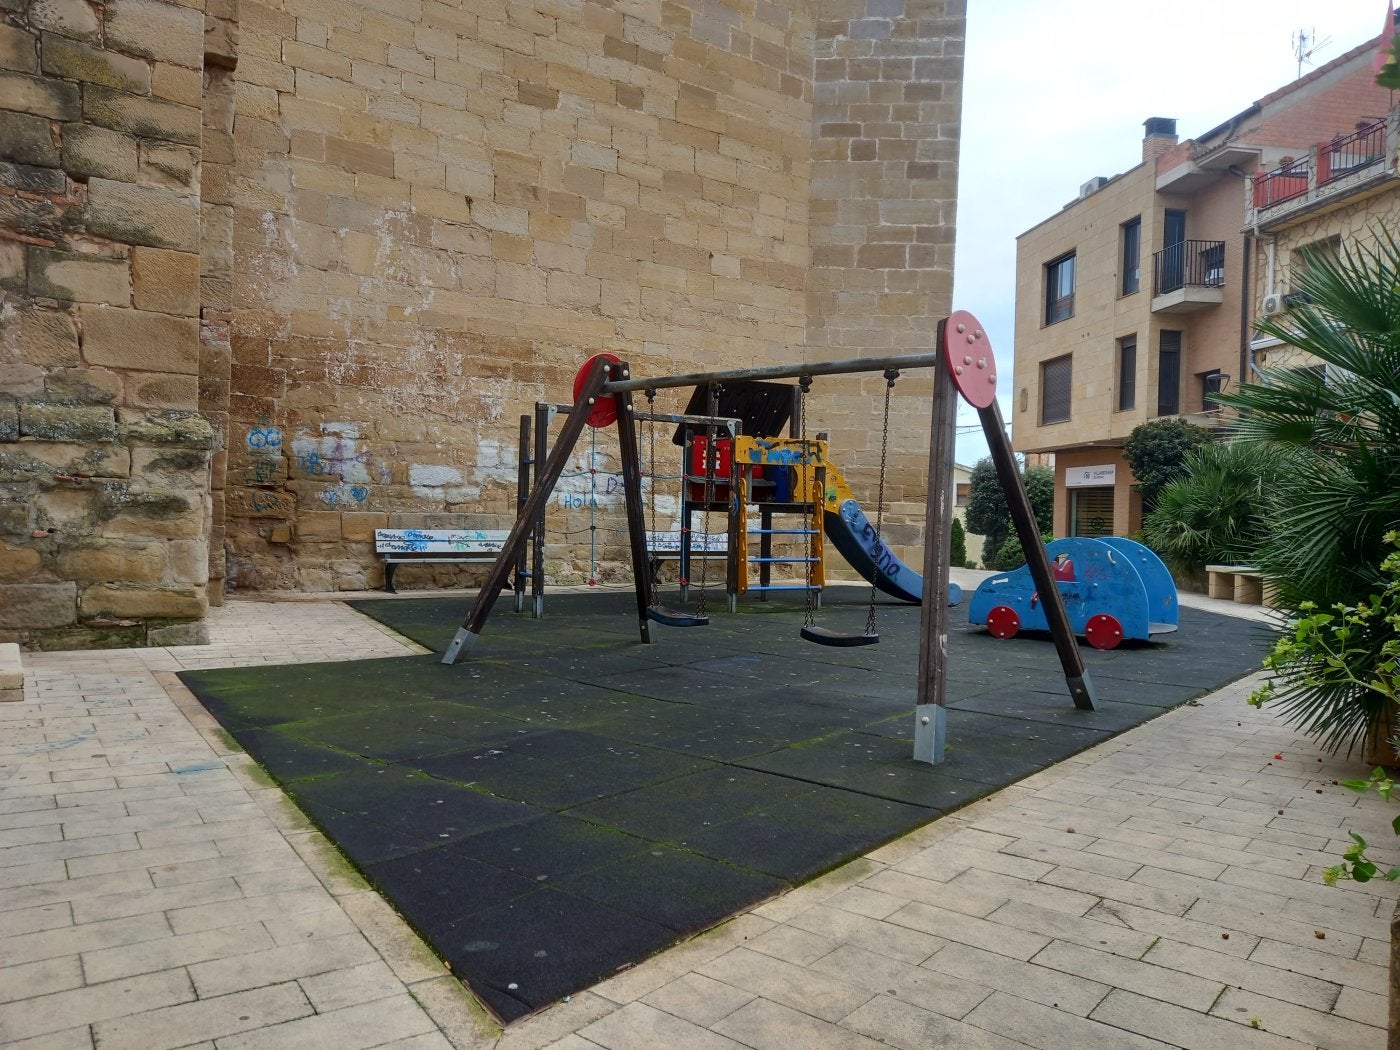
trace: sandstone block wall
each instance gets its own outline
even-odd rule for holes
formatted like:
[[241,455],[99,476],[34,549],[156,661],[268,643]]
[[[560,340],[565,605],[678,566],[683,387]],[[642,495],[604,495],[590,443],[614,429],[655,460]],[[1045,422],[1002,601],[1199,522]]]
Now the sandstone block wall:
[[13,2],[0,3],[0,640],[47,646],[192,641],[207,607],[211,427],[199,414],[200,133],[205,17],[202,6],[147,0]]
[[[229,588],[322,590],[378,586],[383,574],[371,547],[376,526],[506,526],[514,516],[519,417],[540,401],[566,401],[583,360],[608,350],[650,375],[931,348],[934,321],[948,310],[963,16],[957,0],[249,0],[0,1],[0,347],[0,586],[9,618],[0,629],[27,642],[114,629],[151,638],[149,624],[198,617]],[[578,448],[550,516],[550,572],[556,579],[614,578],[624,558],[616,438],[608,432]],[[811,405],[812,430],[830,430],[856,491],[874,500],[881,380],[870,376],[822,388]],[[929,375],[902,384],[896,400],[888,522],[898,545],[921,539]],[[674,527],[680,453],[662,436],[657,527]],[[686,393],[661,391],[655,408],[678,411]],[[449,584],[464,570],[417,569]]]
[[[235,126],[234,307],[226,508],[231,581],[238,587],[325,589],[378,584],[365,524],[504,526],[514,514],[517,419],[538,400],[567,401],[574,372],[591,353],[607,350],[654,374],[799,360],[809,345],[831,355],[931,348],[931,323],[949,304],[963,14],[960,6],[931,0],[654,0],[644,3],[363,3],[291,0],[276,6],[244,3]],[[553,509],[552,566],[578,580],[597,571],[596,537],[619,553],[621,492],[572,480]],[[853,483],[874,499],[881,384],[855,381],[814,402],[813,421],[854,453]],[[897,397],[894,505],[908,498],[907,522],[922,518],[929,374]],[[604,434],[602,450],[580,450],[576,474],[615,466],[615,442]],[[662,392],[656,407],[677,410],[681,395]],[[661,493],[662,518],[674,512],[674,493]]]

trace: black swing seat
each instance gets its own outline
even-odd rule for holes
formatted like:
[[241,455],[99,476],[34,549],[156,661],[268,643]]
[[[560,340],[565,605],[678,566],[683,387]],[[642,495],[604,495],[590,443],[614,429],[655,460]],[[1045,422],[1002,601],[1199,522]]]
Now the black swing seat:
[[709,617],[682,611],[675,611],[662,606],[653,606],[648,608],[646,614],[648,619],[663,625],[675,627],[696,627],[710,624]]
[[821,645],[836,647],[850,647],[876,644],[880,641],[878,633],[864,633],[856,634],[839,632],[817,626],[804,626],[799,634],[803,639]]

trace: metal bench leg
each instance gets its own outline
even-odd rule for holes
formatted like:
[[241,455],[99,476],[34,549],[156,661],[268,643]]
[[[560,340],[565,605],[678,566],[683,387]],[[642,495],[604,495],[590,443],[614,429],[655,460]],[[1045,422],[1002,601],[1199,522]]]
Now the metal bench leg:
[[383,589],[388,593],[397,593],[393,581],[395,572],[399,563],[392,561],[385,561],[384,572],[385,576]]

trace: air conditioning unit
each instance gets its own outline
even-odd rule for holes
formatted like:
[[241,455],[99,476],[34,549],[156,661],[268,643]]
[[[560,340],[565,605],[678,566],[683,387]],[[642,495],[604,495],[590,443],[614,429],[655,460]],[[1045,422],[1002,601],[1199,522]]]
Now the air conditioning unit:
[[1262,301],[1261,308],[1262,315],[1266,317],[1273,317],[1286,312],[1288,305],[1283,294],[1276,294],[1265,295]]

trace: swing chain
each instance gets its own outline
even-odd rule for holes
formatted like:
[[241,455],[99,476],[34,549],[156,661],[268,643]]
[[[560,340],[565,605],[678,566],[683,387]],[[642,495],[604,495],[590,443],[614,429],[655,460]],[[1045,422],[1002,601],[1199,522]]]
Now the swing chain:
[[810,447],[807,436],[807,412],[806,399],[812,384],[812,376],[804,375],[799,377],[799,400],[801,467],[804,486],[802,509],[803,519],[802,529],[806,546],[805,573],[805,604],[804,627],[811,628],[816,625],[816,601],[814,587],[813,541],[815,488],[816,472],[811,463]]
[[[656,453],[656,422],[654,418],[648,421],[649,462],[647,469],[649,489],[650,519],[650,527],[654,538],[657,533]],[[658,607],[658,589],[659,561],[649,559],[646,567],[649,578],[648,608]],[[655,388],[649,387],[645,391],[648,416],[654,416],[656,392]]]
[[700,591],[697,601],[697,615],[704,618],[707,614],[707,595],[710,536],[710,511],[715,495],[715,483],[717,452],[716,448],[717,434],[715,419],[718,415],[721,385],[712,383],[709,388],[709,419],[706,430],[705,465],[705,476],[703,489],[701,566]]
[[[890,424],[891,393],[900,374],[895,368],[889,368],[882,373],[886,383],[884,398],[883,419],[875,530],[877,542],[883,544],[883,515],[885,503],[885,487]],[[876,596],[877,588],[873,580],[879,577],[872,573],[872,585],[867,613],[866,635],[876,634]],[[880,570],[877,563],[876,574]]]

